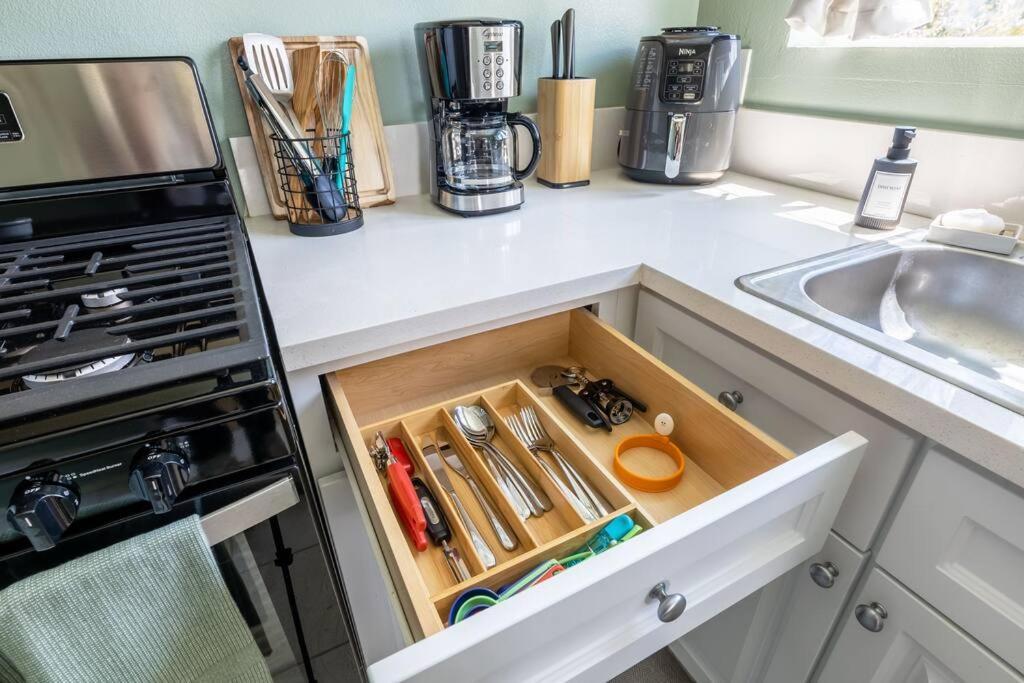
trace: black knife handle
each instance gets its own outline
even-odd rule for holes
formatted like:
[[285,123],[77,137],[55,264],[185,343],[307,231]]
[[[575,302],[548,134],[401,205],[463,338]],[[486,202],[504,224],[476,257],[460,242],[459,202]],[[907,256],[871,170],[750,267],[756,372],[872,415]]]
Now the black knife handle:
[[586,425],[593,428],[608,428],[599,412],[592,407],[589,403],[578,395],[567,386],[560,386],[553,389],[553,395],[582,422]]
[[413,477],[412,482],[418,498],[423,509],[426,522],[426,530],[433,543],[437,546],[441,546],[443,542],[451,540],[451,531],[443,512],[429,489],[422,480]]

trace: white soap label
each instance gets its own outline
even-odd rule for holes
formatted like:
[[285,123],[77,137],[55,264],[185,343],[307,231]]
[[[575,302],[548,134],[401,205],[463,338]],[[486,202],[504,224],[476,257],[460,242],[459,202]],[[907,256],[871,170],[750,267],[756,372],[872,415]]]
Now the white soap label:
[[913,175],[875,171],[862,213],[863,216],[882,220],[895,220],[899,219],[904,198]]

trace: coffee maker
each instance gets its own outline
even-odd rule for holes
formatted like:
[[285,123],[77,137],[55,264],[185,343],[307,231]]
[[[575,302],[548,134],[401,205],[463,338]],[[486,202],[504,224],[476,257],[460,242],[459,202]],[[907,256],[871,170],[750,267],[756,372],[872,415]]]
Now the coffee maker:
[[[433,201],[444,209],[465,216],[490,214],[519,208],[524,200],[523,179],[533,172],[539,160],[541,148],[539,129],[532,119],[508,110],[508,99],[519,94],[522,56],[522,22],[514,20],[494,19],[463,19],[416,24],[416,35],[421,46],[420,59],[424,89],[430,108],[429,176]],[[524,169],[517,168],[518,138],[513,130],[515,126],[523,127],[532,139],[532,154]]]

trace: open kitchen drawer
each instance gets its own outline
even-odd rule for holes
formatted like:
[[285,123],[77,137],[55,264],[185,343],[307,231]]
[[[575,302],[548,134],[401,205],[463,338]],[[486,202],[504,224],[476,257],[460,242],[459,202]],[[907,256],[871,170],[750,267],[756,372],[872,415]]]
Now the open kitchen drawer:
[[[605,679],[669,643],[816,553],[821,547],[860,460],[866,442],[852,431],[797,457],[586,310],[571,310],[338,371],[327,378],[355,484],[366,508],[415,643],[368,668],[372,681],[416,679],[425,681]],[[523,523],[508,506],[475,450],[459,433],[448,412],[455,404],[480,404],[496,419],[525,404],[535,404],[552,439],[616,510],[602,521],[588,523],[565,502],[499,418],[496,443],[539,481],[554,502],[554,510]],[[457,585],[437,548],[418,553],[406,538],[367,447],[376,430],[404,438],[420,477],[430,486],[454,528],[455,543],[468,563],[472,578]],[[606,377],[650,406],[611,434],[583,426],[551,395],[544,396],[528,379],[533,368],[546,364],[583,365],[593,377]],[[496,567],[485,569],[460,521],[424,462],[420,446],[425,435],[450,441],[504,515],[521,542],[512,552],[502,549],[461,479],[449,470],[450,477],[496,556]],[[654,431],[649,422],[662,411],[676,421],[672,439],[688,457],[681,484],[665,493],[645,493],[623,486],[611,472],[615,444],[624,436]],[[546,560],[562,558],[581,547],[615,515],[628,514],[645,531],[454,626],[446,625],[449,607],[461,592],[476,585],[496,590]],[[663,622],[649,593],[660,581],[685,598],[687,607],[673,621]],[[641,470],[643,458],[630,464]]]

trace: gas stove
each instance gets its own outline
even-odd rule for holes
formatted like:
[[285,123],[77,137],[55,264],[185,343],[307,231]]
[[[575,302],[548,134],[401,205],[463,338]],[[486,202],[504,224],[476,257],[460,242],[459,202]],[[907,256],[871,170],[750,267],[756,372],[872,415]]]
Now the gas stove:
[[[243,303],[236,293],[236,251],[230,226],[221,221],[190,227],[158,226],[152,230],[53,245],[32,245],[0,256],[0,305],[4,309],[0,331],[0,391],[9,395],[23,389],[48,389],[72,379],[116,372],[139,364],[176,358],[215,347],[222,338],[228,346],[239,342],[244,316],[238,315]],[[121,381],[130,381],[126,372]]]
[[[237,210],[195,66],[186,58],[142,58],[117,60],[0,62],[0,587],[194,514],[198,516],[223,580],[276,680],[315,679],[314,656],[344,637],[346,604],[318,493],[300,447],[244,227]],[[289,566],[301,556],[303,581],[292,581]],[[303,619],[311,619],[317,651],[304,635]]]
[[[0,90],[15,115],[0,121],[0,514],[0,558],[52,548],[70,539],[141,516],[165,514],[211,494],[277,471],[295,471],[299,444],[277,372],[247,243],[193,65],[181,59],[0,63]],[[84,93],[83,104],[74,112],[46,109],[67,91]],[[27,128],[16,135],[3,129],[12,120]],[[60,154],[60,163],[38,163]]]
[[242,232],[234,217],[217,217],[51,239],[30,240],[0,248],[0,445],[23,440],[32,435],[32,416],[61,410],[67,427],[95,420],[97,411],[122,412],[110,398],[132,394],[142,403],[166,400],[152,394],[153,388],[172,383],[187,394],[205,390],[186,380],[213,372],[218,390],[232,382],[228,368],[247,365],[259,374],[260,365],[269,355]]

